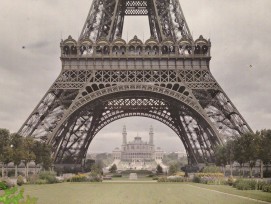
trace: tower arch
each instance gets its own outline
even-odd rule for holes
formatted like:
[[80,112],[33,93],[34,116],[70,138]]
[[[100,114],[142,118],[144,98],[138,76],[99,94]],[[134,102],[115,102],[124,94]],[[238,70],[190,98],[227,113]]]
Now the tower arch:
[[[139,116],[151,118],[160,121],[169,127],[178,135],[185,147],[191,163],[211,162],[213,157],[213,151],[216,145],[221,143],[220,139],[217,135],[214,128],[208,119],[197,105],[189,102],[191,97],[185,95],[182,97],[175,93],[171,95],[169,90],[148,85],[139,87],[131,86],[132,88],[124,90],[123,87],[114,87],[111,92],[108,90],[102,90],[107,94],[102,95],[97,93],[92,93],[96,98],[85,96],[80,99],[85,102],[78,106],[71,106],[71,111],[67,111],[66,119],[62,121],[56,133],[54,133],[55,137],[50,139],[55,150],[55,159],[57,163],[66,162],[65,158],[74,158],[72,162],[79,163],[85,156],[92,140],[100,130],[108,124],[116,120],[127,117]],[[153,91],[154,88],[157,92]]]

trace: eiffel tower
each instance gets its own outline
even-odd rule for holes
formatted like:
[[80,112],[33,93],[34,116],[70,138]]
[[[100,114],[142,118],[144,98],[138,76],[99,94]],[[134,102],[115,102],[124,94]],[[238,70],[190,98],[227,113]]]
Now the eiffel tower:
[[[190,164],[213,162],[215,146],[244,133],[252,131],[249,126],[212,75],[210,71],[211,50],[211,42],[201,36],[195,41],[190,32],[181,7],[178,0],[93,0],[90,10],[78,41],[70,37],[60,43],[62,67],[61,73],[18,132],[24,136],[31,136],[52,145],[54,162],[58,164],[81,164],[86,155],[89,145],[97,133],[108,124],[121,118],[137,116],[152,118],[163,123],[172,129],[180,139],[186,150]],[[122,37],[124,17],[129,16],[148,16],[151,37],[144,42],[136,37],[127,42]]]

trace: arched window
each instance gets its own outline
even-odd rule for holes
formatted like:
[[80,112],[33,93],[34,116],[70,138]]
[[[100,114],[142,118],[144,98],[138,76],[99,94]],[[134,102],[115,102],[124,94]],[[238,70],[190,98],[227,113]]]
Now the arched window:
[[112,51],[113,54],[118,55],[119,51],[119,50],[118,46],[113,46]]
[[195,48],[194,54],[195,53],[196,54],[200,54],[201,52],[201,48],[198,44]]
[[169,53],[171,54],[175,54],[175,46],[171,45],[169,47]]
[[70,50],[69,46],[65,45],[67,46],[64,46],[63,50],[63,54],[66,55],[70,55]]
[[182,55],[188,55],[192,53],[192,46],[187,44],[182,44],[184,45],[180,45],[179,48],[179,53]]
[[168,46],[164,45],[162,47],[162,54],[168,54],[169,52]]
[[136,54],[140,55],[141,54],[143,49],[142,46],[137,46],[136,49]]
[[108,55],[110,53],[109,49],[109,45],[108,47],[107,45],[103,47],[103,53],[104,55]]
[[87,53],[87,49],[85,45],[81,45],[79,50],[80,50],[81,55],[86,55]]
[[130,55],[134,55],[135,53],[135,47],[134,46],[130,46],[129,49],[129,53]]
[[126,47],[125,46],[121,46],[120,49],[122,55],[124,55],[126,52]]
[[154,55],[158,55],[159,53],[159,48],[156,44],[154,47],[153,45],[153,53]]
[[203,45],[202,48],[202,54],[204,54],[204,55],[208,53],[208,46],[207,45]]
[[102,47],[98,45],[96,48],[96,54],[102,54]]
[[151,51],[152,50],[150,46],[149,45],[145,47],[145,54],[150,55]]
[[71,54],[73,55],[77,55],[77,47],[74,45],[72,45],[71,48]]

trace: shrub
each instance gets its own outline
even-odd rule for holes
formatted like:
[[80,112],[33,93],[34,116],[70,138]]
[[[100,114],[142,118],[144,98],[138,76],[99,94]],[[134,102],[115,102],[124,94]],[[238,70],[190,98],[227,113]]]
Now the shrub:
[[220,178],[224,178],[224,174],[222,173],[196,173],[195,176],[202,177],[211,177]]
[[169,176],[171,177],[167,177],[167,178],[169,182],[186,182],[187,180],[188,179],[182,176]]
[[117,167],[116,164],[113,164],[109,169],[109,170],[111,173],[115,173],[117,171]]
[[234,187],[238,189],[239,190],[256,190],[257,188],[257,184],[256,180],[246,180],[240,179],[236,181]]
[[168,177],[162,177],[158,178],[158,182],[184,182],[188,181],[188,179],[184,177],[174,176],[170,176]]
[[87,177],[86,176],[82,174],[79,174],[74,176],[69,179],[68,180],[68,181],[73,182],[86,182],[87,181]]
[[112,177],[122,177],[122,174],[113,174]]
[[184,177],[185,176],[185,172],[180,171],[178,172],[177,172],[173,175],[180,176]]
[[22,186],[24,184],[24,180],[22,176],[20,176],[22,175],[18,176],[17,180],[17,184],[18,186]]
[[0,183],[0,190],[4,190],[8,189],[8,184],[7,186],[6,182],[2,181]]
[[91,182],[101,182],[103,180],[101,174],[95,171],[92,171],[89,176],[88,181]]
[[47,171],[43,171],[45,172],[40,172],[39,176],[39,180],[40,179],[48,181],[46,182],[50,184],[56,183],[58,182],[56,178],[56,174],[53,172]]
[[224,175],[221,173],[196,173],[193,179],[193,182],[198,183],[209,184],[213,184],[218,185],[225,184],[228,182],[224,179]]
[[234,184],[235,180],[233,177],[229,177],[227,181],[227,183],[230,187],[231,186]]
[[41,179],[37,179],[35,182],[35,184],[41,185],[42,184],[47,184],[48,183],[47,180]]
[[160,177],[159,179],[158,177],[158,182],[167,182],[167,178],[165,177]]
[[37,202],[37,198],[32,198],[28,196],[27,197],[25,201],[24,196],[24,194],[23,196],[24,190],[23,188],[19,189],[17,187],[13,187],[15,188],[7,189],[5,190],[3,195],[0,196],[0,203],[12,203],[29,204],[36,204]]
[[9,188],[11,188],[15,186],[13,182],[8,178],[6,178],[1,181]]
[[97,176],[95,177],[91,177],[87,180],[90,182],[102,182],[103,178],[102,180],[102,177]]
[[160,178],[156,177],[153,177],[152,180],[158,180]]
[[191,180],[195,183],[201,183],[201,178],[197,176],[194,176],[193,180]]
[[262,186],[262,190],[263,192],[267,192],[271,193],[271,184],[266,183]]
[[259,190],[263,190],[263,186],[267,185],[268,184],[264,181],[258,181],[257,186],[258,191]]
[[35,174],[37,175],[32,175],[27,178],[27,182],[31,184],[35,184],[38,179],[39,179],[39,175]]
[[122,175],[129,175],[131,173],[137,173],[139,175],[147,175],[152,174],[152,171],[146,170],[124,170],[126,171],[122,171]]
[[212,165],[211,166],[207,166],[203,168],[202,172],[205,173],[221,173],[221,171],[219,167]]

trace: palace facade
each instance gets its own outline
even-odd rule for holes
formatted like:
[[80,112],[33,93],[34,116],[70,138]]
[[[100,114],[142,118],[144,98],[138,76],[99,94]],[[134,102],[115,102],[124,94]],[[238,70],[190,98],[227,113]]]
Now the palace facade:
[[127,141],[127,133],[125,125],[123,128],[122,136],[123,134],[123,139],[121,149],[120,148],[116,148],[113,152],[113,156],[115,160],[120,160],[124,162],[151,162],[157,160],[161,160],[163,159],[164,151],[159,148],[155,149],[155,147],[153,139],[154,134],[152,126],[150,129],[149,136],[149,141],[147,142],[142,140],[142,138],[138,136],[133,139],[135,140],[128,142]]

